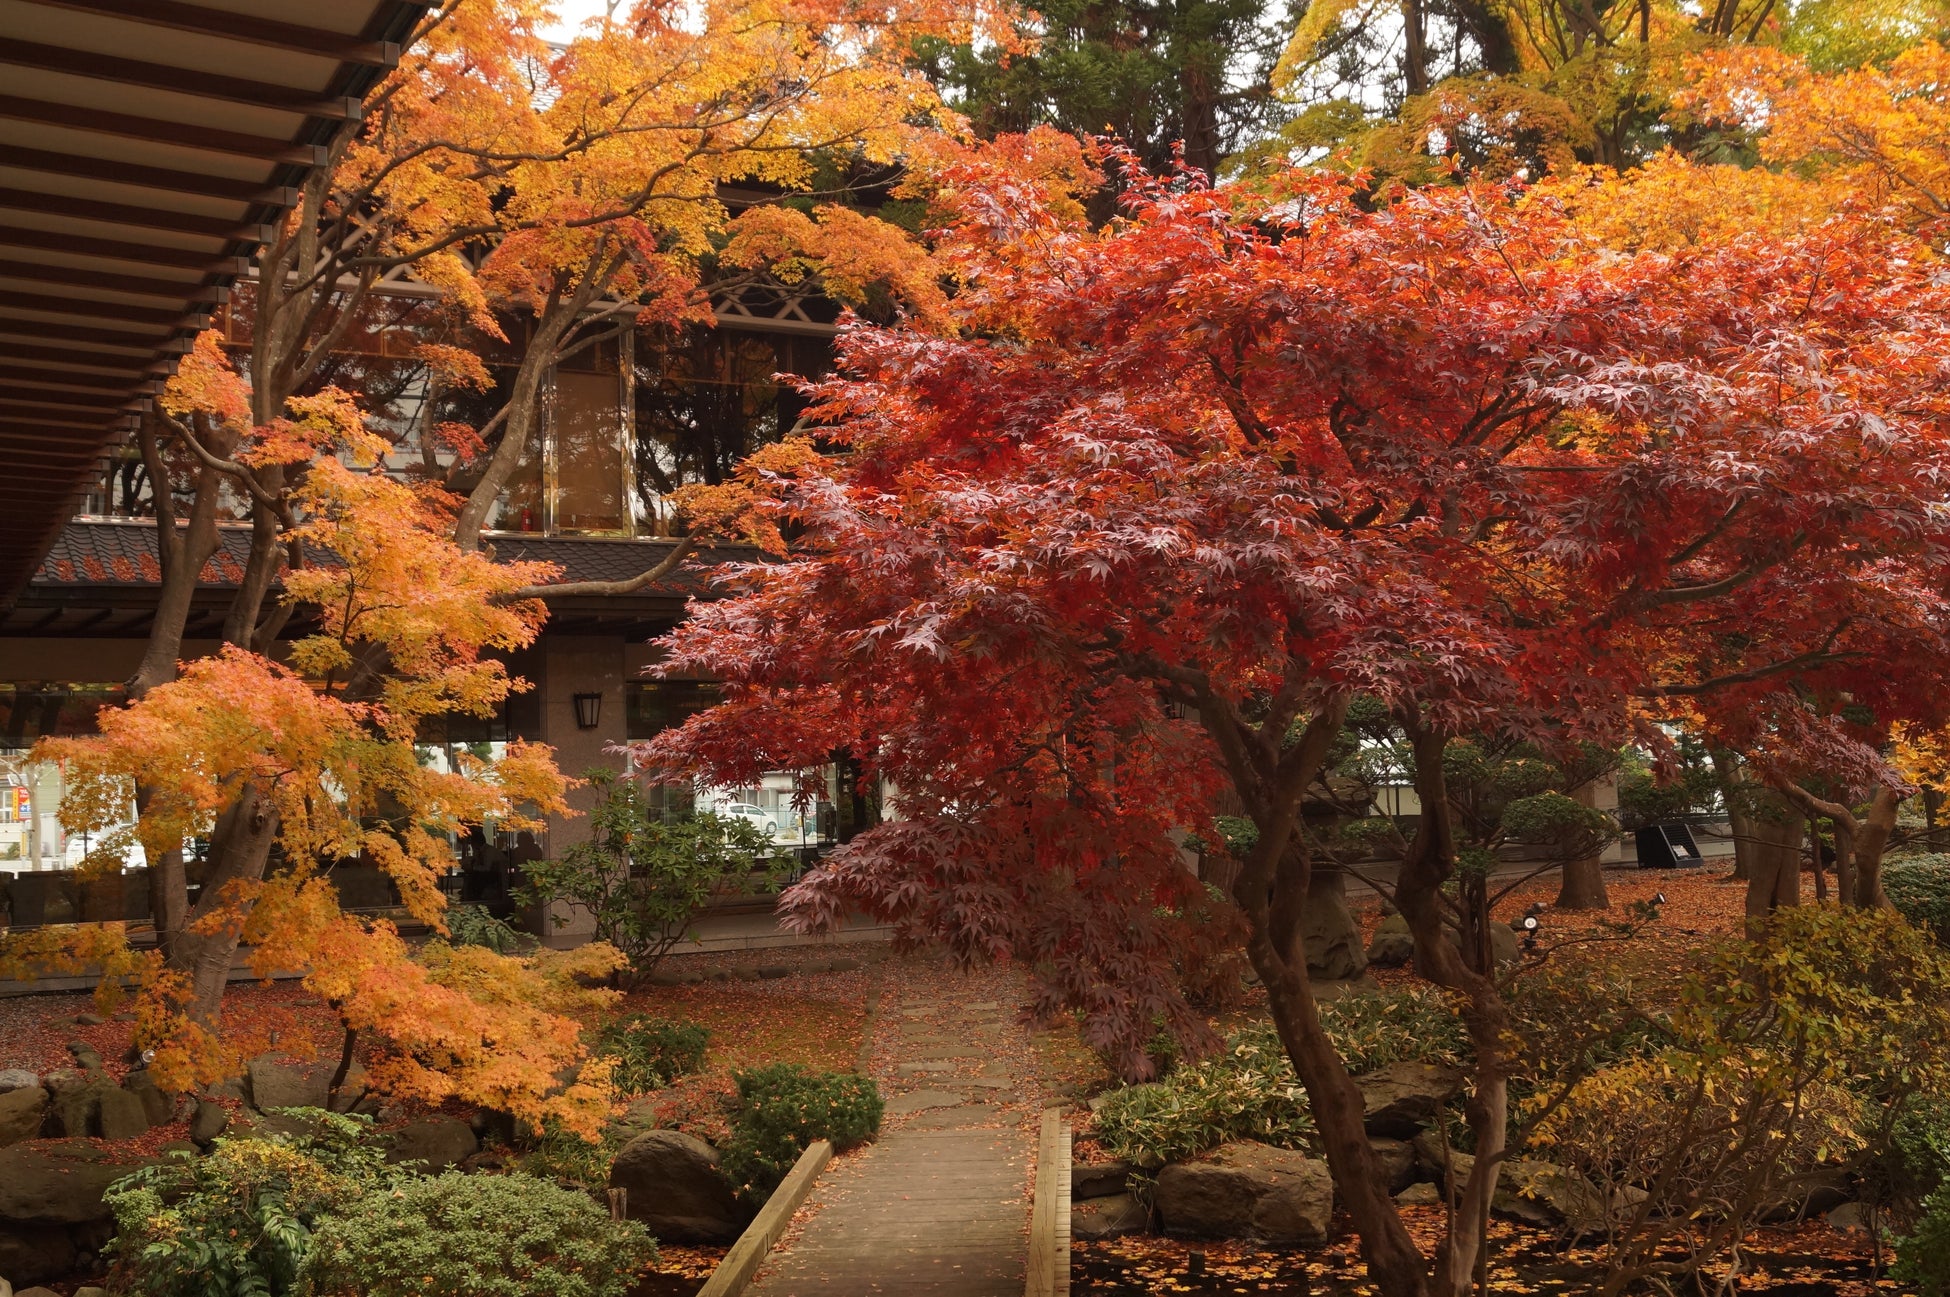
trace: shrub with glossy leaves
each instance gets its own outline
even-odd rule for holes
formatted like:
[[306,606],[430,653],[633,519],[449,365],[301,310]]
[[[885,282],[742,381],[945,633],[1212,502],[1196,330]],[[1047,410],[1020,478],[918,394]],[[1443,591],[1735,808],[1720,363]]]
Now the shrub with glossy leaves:
[[782,1063],[737,1072],[731,1134],[721,1151],[722,1169],[744,1199],[761,1203],[783,1179],[802,1152],[816,1140],[828,1139],[839,1152],[861,1144],[877,1133],[885,1107],[873,1080],[851,1073],[817,1071],[797,1064]]
[[[1096,1138],[1114,1155],[1152,1166],[1193,1156],[1234,1140],[1250,1140],[1288,1148],[1311,1147],[1315,1130],[1305,1094],[1272,1025],[1263,1023],[1235,1034],[1218,1057],[1183,1066],[1162,1082],[1126,1087],[1108,1094],[1095,1117]],[[1465,1029],[1445,999],[1433,991],[1412,990],[1388,994],[1345,997],[1319,1006],[1321,1023],[1350,1071],[1358,1076],[1404,1060],[1457,1065],[1469,1056]]]
[[276,1115],[305,1123],[300,1132],[221,1138],[205,1158],[177,1153],[161,1164],[144,1167],[117,1181],[104,1196],[117,1221],[117,1237],[110,1246],[119,1288],[146,1297],[275,1297],[302,1292],[300,1278],[321,1220],[365,1195],[383,1191],[393,1174],[368,1140],[370,1119],[306,1110],[282,1110]]
[[696,1024],[654,1018],[644,1015],[632,1015],[605,1026],[598,1035],[596,1052],[616,1060],[609,1079],[621,1093],[636,1094],[667,1086],[677,1078],[697,1071],[703,1064],[710,1035],[709,1030]]
[[390,1192],[369,1194],[319,1227],[305,1272],[310,1294],[325,1297],[624,1297],[638,1274],[656,1255],[654,1243],[639,1223],[615,1221],[589,1196],[528,1175],[474,1176],[453,1172],[406,1181]]

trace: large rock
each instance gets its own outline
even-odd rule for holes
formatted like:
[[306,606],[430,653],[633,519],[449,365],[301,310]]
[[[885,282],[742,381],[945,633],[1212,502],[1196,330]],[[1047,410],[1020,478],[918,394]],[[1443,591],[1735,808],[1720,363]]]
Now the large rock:
[[456,1165],[479,1150],[479,1140],[469,1125],[452,1117],[438,1117],[412,1122],[391,1133],[387,1159],[392,1162],[420,1162],[429,1173],[438,1173]]
[[13,1282],[21,1284],[37,1284],[43,1281],[65,1277],[75,1265],[76,1249],[67,1229],[61,1226],[30,1226],[0,1227],[0,1272]]
[[[1541,1160],[1517,1158],[1503,1162],[1490,1206],[1497,1214],[1542,1226],[1565,1227],[1576,1235],[1602,1231],[1608,1214],[1614,1224],[1624,1221],[1646,1197],[1644,1191],[1627,1185],[1608,1195],[1573,1170]],[[1437,1183],[1458,1194],[1473,1171],[1474,1157],[1450,1150],[1445,1163],[1440,1144],[1433,1132],[1426,1132],[1414,1142],[1422,1163],[1434,1173]]]
[[1354,1079],[1364,1099],[1366,1131],[1371,1135],[1392,1138],[1411,1138],[1432,1121],[1442,1104],[1457,1090],[1463,1078],[1458,1070],[1428,1063],[1404,1061]]
[[36,1085],[31,1088],[14,1089],[0,1094],[0,1147],[37,1137],[41,1129],[47,1105],[47,1093]]
[[33,1071],[17,1068],[0,1069],[0,1094],[7,1093],[23,1089],[40,1089],[41,1085],[39,1076]]
[[169,1096],[164,1095],[145,1068],[139,1068],[130,1072],[123,1081],[123,1088],[141,1101],[151,1127],[167,1124],[174,1118],[174,1105]]
[[150,1129],[149,1115],[141,1098],[128,1090],[110,1086],[101,1091],[97,1117],[101,1137],[110,1140],[122,1140],[138,1138]]
[[1120,1195],[1126,1191],[1133,1166],[1127,1161],[1118,1160],[1100,1163],[1075,1163],[1071,1171],[1071,1196],[1073,1201]]
[[1398,967],[1408,964],[1414,956],[1414,943],[1405,918],[1398,914],[1383,919],[1369,943],[1366,954],[1369,966]]
[[199,1145],[207,1145],[223,1134],[229,1125],[229,1113],[222,1105],[206,1099],[198,1101],[190,1125],[189,1133],[192,1140]]
[[111,1092],[120,1093],[119,1088],[98,1074],[83,1084],[63,1087],[54,1091],[52,1102],[55,1126],[59,1134],[68,1138],[86,1138],[100,1133],[99,1116],[104,1096]]
[[115,1161],[102,1147],[81,1141],[41,1141],[0,1148],[0,1224],[15,1226],[21,1223],[72,1225],[108,1221],[112,1214],[101,1196],[108,1186],[141,1163]]
[[1416,1150],[1412,1144],[1401,1139],[1373,1138],[1369,1142],[1384,1183],[1391,1194],[1398,1192],[1416,1180],[1418,1171]]
[[660,1241],[683,1243],[718,1243],[734,1241],[752,1215],[739,1203],[721,1171],[717,1152],[702,1141],[678,1131],[656,1130],[637,1136],[618,1153],[611,1167],[609,1186],[626,1189],[628,1217],[640,1222]]
[[[326,1108],[331,1079],[337,1070],[337,1060],[323,1059],[307,1063],[280,1062],[266,1055],[250,1061],[247,1068],[249,1096],[251,1105],[264,1112],[279,1108]],[[349,1111],[366,1092],[364,1070],[355,1065],[349,1070],[332,1109],[341,1112]]]
[[1154,1201],[1167,1232],[1211,1238],[1253,1237],[1276,1243],[1308,1245],[1326,1241],[1334,1198],[1327,1165],[1300,1153],[1248,1142],[1225,1145],[1203,1161],[1168,1164],[1157,1177]]
[[1091,1241],[1115,1238],[1146,1232],[1149,1228],[1150,1212],[1134,1195],[1127,1192],[1073,1202],[1071,1213],[1071,1236],[1073,1240]]

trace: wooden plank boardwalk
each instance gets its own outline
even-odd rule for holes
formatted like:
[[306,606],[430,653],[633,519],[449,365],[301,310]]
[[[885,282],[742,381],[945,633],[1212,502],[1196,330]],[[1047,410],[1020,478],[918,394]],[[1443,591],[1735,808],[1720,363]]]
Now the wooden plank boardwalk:
[[1023,1035],[1010,1004],[961,998],[958,988],[992,994],[997,978],[965,979],[928,970],[927,987],[894,991],[883,1004],[882,1059],[875,1072],[888,1099],[888,1125],[874,1145],[829,1166],[788,1237],[747,1292],[762,1297],[1018,1297],[1024,1292],[1034,1140],[1025,1125],[1034,1118],[1036,1079],[1018,1074]]

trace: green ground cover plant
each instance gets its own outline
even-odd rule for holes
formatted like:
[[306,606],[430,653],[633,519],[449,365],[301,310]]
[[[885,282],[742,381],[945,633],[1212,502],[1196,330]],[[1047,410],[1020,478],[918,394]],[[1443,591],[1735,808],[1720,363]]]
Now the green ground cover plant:
[[656,1258],[655,1245],[640,1223],[615,1221],[588,1195],[521,1173],[491,1176],[450,1173],[407,1180],[389,1192],[367,1194],[319,1226],[305,1273],[308,1297],[624,1297],[639,1272]]

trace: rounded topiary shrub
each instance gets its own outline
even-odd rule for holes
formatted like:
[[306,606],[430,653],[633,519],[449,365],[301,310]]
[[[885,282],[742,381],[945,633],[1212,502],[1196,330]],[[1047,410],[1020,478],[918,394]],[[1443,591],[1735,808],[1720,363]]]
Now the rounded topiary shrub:
[[869,1140],[878,1131],[885,1106],[874,1081],[852,1073],[816,1071],[797,1064],[782,1063],[737,1072],[730,1137],[721,1149],[721,1168],[744,1200],[760,1204],[775,1189],[807,1147],[823,1137],[840,1152]]
[[306,1276],[316,1297],[524,1297],[545,1293],[553,1297],[622,1297],[656,1254],[654,1243],[639,1223],[614,1221],[589,1196],[528,1175],[481,1176],[451,1172],[366,1195],[348,1210],[320,1224],[314,1236]]

